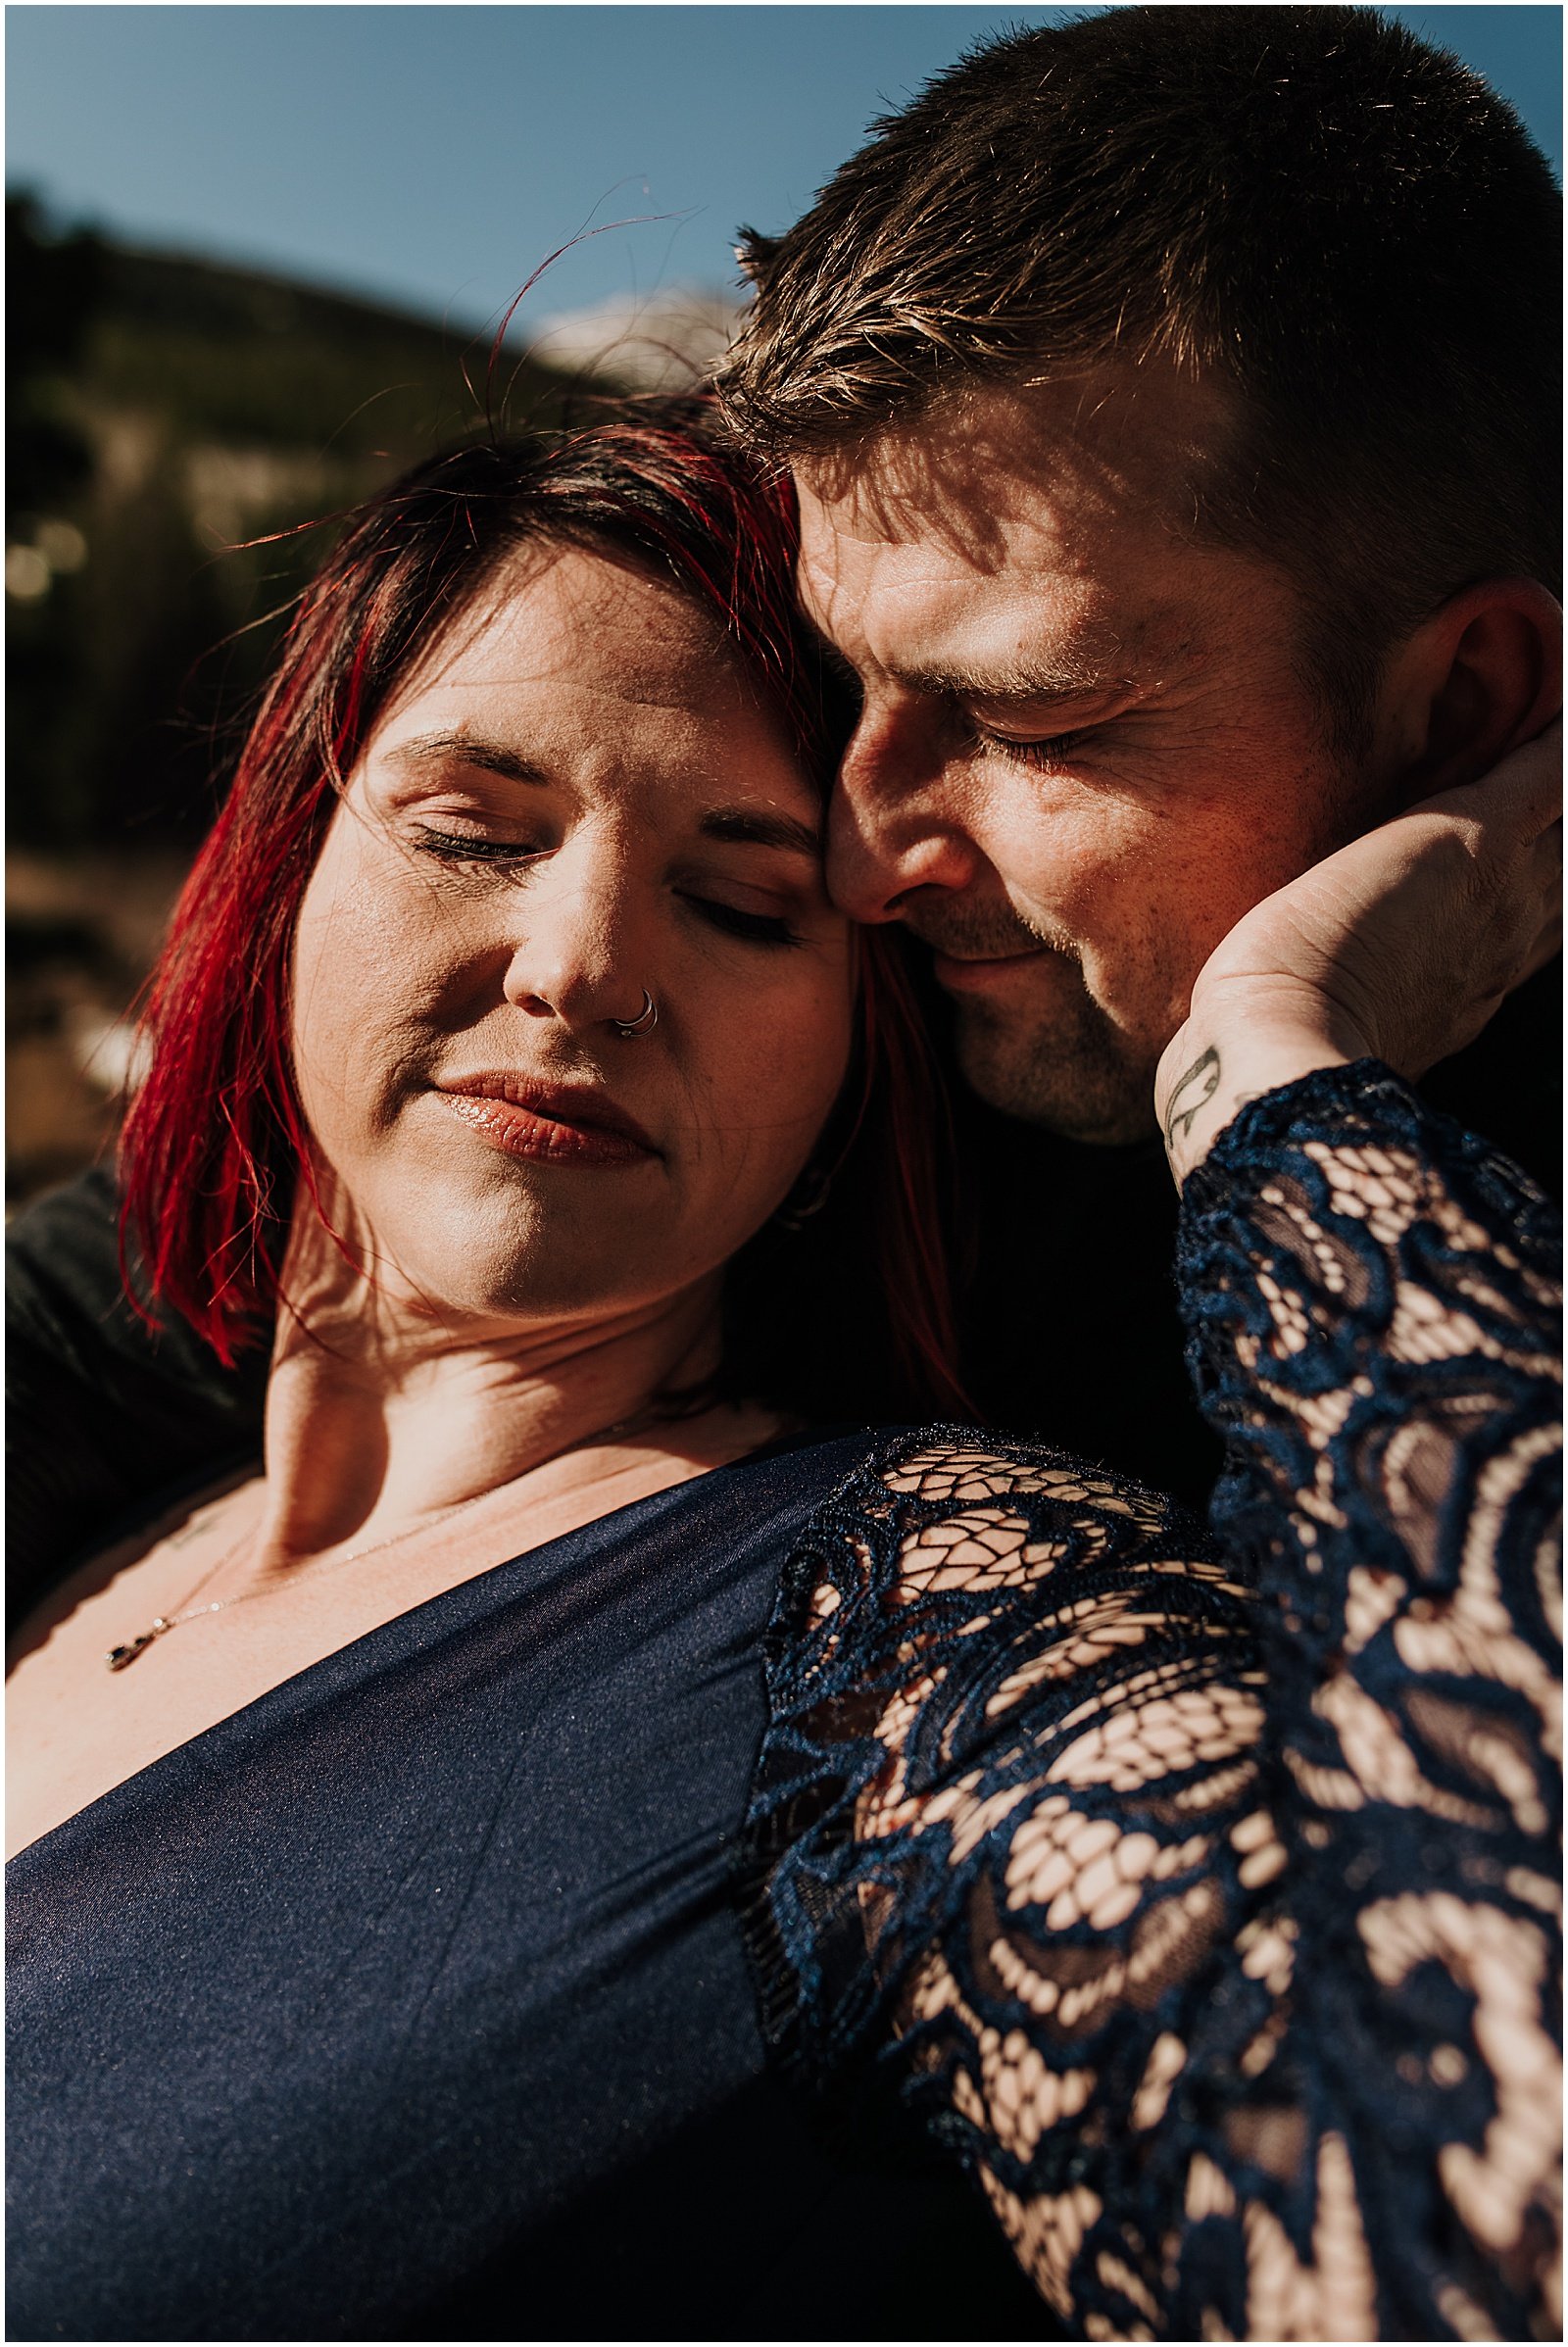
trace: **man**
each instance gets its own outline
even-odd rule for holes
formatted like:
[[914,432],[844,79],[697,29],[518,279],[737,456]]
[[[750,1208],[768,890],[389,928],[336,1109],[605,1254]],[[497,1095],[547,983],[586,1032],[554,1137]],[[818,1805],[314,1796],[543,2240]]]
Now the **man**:
[[[983,1225],[1007,1234],[971,1290],[969,1327],[979,1394],[997,1413],[1198,1494],[1212,1463],[1186,1399],[1172,1316],[1157,1301],[1174,1205],[1152,1135],[1155,1069],[1209,953],[1248,907],[1397,807],[1477,776],[1546,724],[1557,707],[1557,190],[1510,110],[1455,61],[1362,9],[1130,8],[987,44],[885,121],[788,234],[742,247],[759,294],[725,379],[730,412],[756,447],[791,463],[802,500],[802,601],[862,694],[834,813],[830,883],[856,916],[900,921],[929,949],[969,1085],[1036,1138],[966,1112]],[[1438,1072],[1431,1096],[1554,1180],[1554,978],[1544,973],[1476,1048]]]
[[[1127,7],[980,48],[885,122],[786,235],[743,248],[758,296],[725,377],[730,414],[756,449],[791,465],[801,501],[801,601],[860,692],[830,828],[829,886],[862,921],[898,921],[929,951],[962,1077],[993,1112],[970,1129],[971,1185],[988,1244],[965,1329],[977,1389],[996,1416],[1199,1496],[1215,1464],[1179,1376],[1179,1336],[1156,1275],[1173,1218],[1154,1118],[1177,1173],[1248,1095],[1250,1053],[1267,1055],[1281,892],[1314,866],[1319,903],[1354,869],[1353,840],[1436,795],[1470,786],[1547,727],[1559,709],[1557,190],[1510,111],[1455,62],[1362,9]],[[1408,1812],[1442,1805],[1405,1776],[1394,1720],[1421,1715],[1434,1690],[1393,1674],[1326,1728],[1344,1689],[1318,1688],[1299,1739],[1285,1717],[1314,1637],[1312,1589],[1271,1573],[1273,1529],[1253,1526],[1271,1725],[1296,1771],[1390,1827],[1389,1840],[1303,1898],[1294,1959],[1301,2008],[1357,1974],[1355,1953],[1319,1929],[1336,1895],[1377,1877]],[[1545,969],[1438,1077],[1433,1096],[1541,1174],[1551,1171],[1554,972]],[[1311,2252],[1322,2293],[1306,2312],[1250,2297],[1245,2336],[1369,2336],[1369,2314],[1332,2303],[1362,2249],[1334,2238],[1320,2198]],[[1426,2152],[1390,2123],[1367,2127],[1362,2170],[1396,2177],[1378,2260],[1437,2171],[1453,2193],[1452,2122],[1439,2117]],[[1072,2170],[1063,2155],[1011,2210],[1011,2234],[1048,2297],[1085,2323],[1090,2259],[1031,2236]],[[1320,1555],[1323,1635],[1353,1652],[1366,1634],[1326,1593],[1375,1549],[1407,1571],[1395,1475],[1368,1547]],[[1439,1826],[1406,1882],[1463,1903],[1466,1859]],[[1394,2016],[1366,2076],[1408,2078],[1420,2061]],[[1311,1403],[1325,1449],[1351,1406],[1319,1360]],[[1529,2224],[1498,2209],[1490,2239],[1522,2257]],[[1281,1441],[1256,1398],[1233,1441]],[[1282,2176],[1294,2157],[1263,2124],[1254,2156]],[[1470,1767],[1487,1731],[1460,1726],[1447,1757]],[[1437,1563],[1412,1614],[1452,1602]],[[1475,2336],[1470,2308],[1447,2296],[1443,2320]],[[1123,2309],[1101,2335],[1146,2336]]]

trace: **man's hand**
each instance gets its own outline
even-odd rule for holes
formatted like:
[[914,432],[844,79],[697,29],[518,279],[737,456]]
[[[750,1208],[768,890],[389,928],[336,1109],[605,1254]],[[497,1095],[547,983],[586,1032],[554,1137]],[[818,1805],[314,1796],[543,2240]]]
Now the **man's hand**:
[[1173,1172],[1180,1184],[1246,1100],[1318,1068],[1372,1055],[1411,1078],[1473,1040],[1506,995],[1560,948],[1562,896],[1561,722],[1479,781],[1430,799],[1352,842],[1258,905],[1224,938],[1198,976],[1188,1020],[1166,1049],[1156,1073],[1155,1101]]

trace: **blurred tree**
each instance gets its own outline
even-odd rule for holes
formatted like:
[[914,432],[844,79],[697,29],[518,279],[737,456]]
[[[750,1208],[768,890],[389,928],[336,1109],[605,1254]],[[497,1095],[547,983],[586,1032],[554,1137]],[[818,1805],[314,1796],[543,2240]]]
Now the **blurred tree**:
[[78,517],[95,470],[93,448],[71,400],[71,384],[103,294],[103,247],[90,232],[54,237],[35,199],[17,193],[6,202],[7,341],[6,587],[13,621],[8,688],[8,734],[17,810],[24,832],[38,828],[37,799],[53,800],[57,784],[51,739],[53,712],[67,707],[76,683],[70,613],[52,593],[57,573],[49,553],[60,555],[62,575],[86,553]]
[[7,422],[7,517],[9,538],[16,496],[52,510],[81,490],[91,472],[92,457],[85,437],[61,410],[61,378],[78,358],[103,290],[103,247],[89,231],[51,239],[36,200],[21,192],[7,196],[5,248],[8,302],[6,352]]

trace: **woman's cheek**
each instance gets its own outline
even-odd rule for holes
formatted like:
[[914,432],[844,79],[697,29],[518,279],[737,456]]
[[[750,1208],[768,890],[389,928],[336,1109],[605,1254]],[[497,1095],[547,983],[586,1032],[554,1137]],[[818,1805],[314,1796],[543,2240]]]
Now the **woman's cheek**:
[[781,1180],[786,1190],[804,1164],[842,1089],[850,1060],[853,1005],[846,973],[829,969],[809,972],[811,983],[786,989],[736,1037],[739,1079],[748,1094],[748,1112],[744,1120],[757,1140],[759,1159],[767,1162],[763,1179]]

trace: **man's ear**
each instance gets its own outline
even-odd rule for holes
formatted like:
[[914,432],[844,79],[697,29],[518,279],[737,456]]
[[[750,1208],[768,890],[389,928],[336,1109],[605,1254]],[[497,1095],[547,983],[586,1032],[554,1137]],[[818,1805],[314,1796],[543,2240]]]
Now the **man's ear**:
[[1445,789],[1476,781],[1517,747],[1539,734],[1562,709],[1561,608],[1545,588],[1529,578],[1485,580],[1448,600],[1406,642],[1393,661],[1382,702],[1390,758],[1401,804],[1409,805]]

